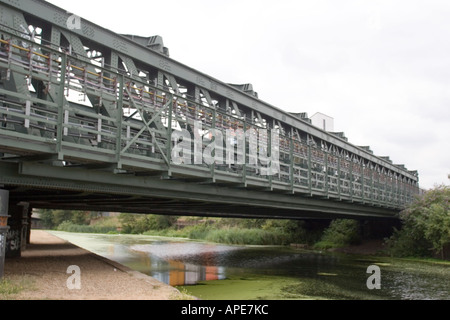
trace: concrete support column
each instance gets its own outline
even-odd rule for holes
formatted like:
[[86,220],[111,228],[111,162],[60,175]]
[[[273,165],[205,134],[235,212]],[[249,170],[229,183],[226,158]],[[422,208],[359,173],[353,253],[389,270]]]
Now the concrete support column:
[[9,228],[7,224],[8,220],[9,195],[9,191],[4,190],[0,190],[0,279],[3,278],[4,272],[4,265],[6,253],[6,243],[7,233]]
[[27,219],[26,217],[27,226],[26,243],[26,244],[30,244],[31,240],[31,236],[32,220],[33,208],[30,206],[28,206]]
[[23,249],[24,251],[26,247],[29,229],[28,221],[29,207],[29,203],[22,203],[16,204],[10,204],[9,209],[9,213],[10,217],[8,221],[8,224],[10,228],[8,232],[6,244],[6,258],[11,258],[20,257]]

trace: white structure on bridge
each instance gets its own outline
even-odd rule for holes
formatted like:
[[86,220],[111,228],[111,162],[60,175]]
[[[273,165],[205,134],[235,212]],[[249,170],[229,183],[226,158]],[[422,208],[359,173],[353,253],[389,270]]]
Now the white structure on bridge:
[[313,125],[325,131],[330,132],[334,132],[334,118],[319,112],[317,112],[317,113],[310,117],[312,125]]

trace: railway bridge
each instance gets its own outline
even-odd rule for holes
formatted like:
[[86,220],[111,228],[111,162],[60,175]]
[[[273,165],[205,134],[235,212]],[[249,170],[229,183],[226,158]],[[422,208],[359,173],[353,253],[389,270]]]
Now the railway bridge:
[[87,210],[184,215],[308,219],[348,217],[361,219],[382,218],[395,218],[418,192],[418,173],[394,163],[387,157],[376,156],[368,146],[357,146],[350,143],[343,133],[329,132],[313,126],[305,113],[289,113],[260,99],[250,83],[239,85],[225,83],[170,58],[168,50],[159,36],[147,37],[117,34],[42,0],[0,0],[0,184],[2,205],[0,215],[8,216],[8,244],[15,243],[16,249],[25,246],[31,208]]

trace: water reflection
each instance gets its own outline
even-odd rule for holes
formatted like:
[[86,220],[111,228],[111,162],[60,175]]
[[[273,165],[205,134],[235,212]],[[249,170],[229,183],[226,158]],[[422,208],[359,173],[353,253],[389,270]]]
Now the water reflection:
[[139,270],[152,276],[161,281],[174,286],[195,285],[200,281],[217,280],[222,280],[232,275],[248,273],[249,269],[256,274],[267,275],[274,275],[298,277],[315,277],[325,274],[333,274],[339,259],[330,255],[322,255],[304,252],[297,252],[279,247],[250,247],[188,242],[162,241],[156,241],[148,244],[131,245],[129,249],[139,256],[140,264],[147,266],[145,270]]
[[163,282],[173,286],[190,285],[196,284],[200,281],[219,280],[225,279],[224,269],[223,267],[205,266],[201,266],[190,264],[185,264],[179,261],[168,260],[170,261],[156,261],[152,263],[152,270],[150,273],[151,276]]
[[[377,257],[367,257],[360,259],[353,256],[302,251],[280,247],[263,247],[233,246],[174,240],[162,240],[158,238],[143,236],[70,234],[72,233],[52,232],[56,235],[86,249],[146,274],[172,286],[194,285],[201,281],[232,279],[227,285],[242,281],[251,286],[252,279],[256,279],[253,284],[261,279],[273,281],[269,284],[263,281],[263,287],[253,290],[255,294],[268,288],[273,298],[302,298],[306,297],[336,299],[450,299],[450,265],[409,261]],[[381,290],[368,290],[366,286],[367,274],[367,267],[375,263],[381,267]],[[191,289],[206,290],[210,284],[203,286],[195,286]],[[228,298],[236,298],[234,288]],[[214,294],[208,291],[208,298],[214,299]],[[237,290],[245,291],[245,286]],[[226,286],[221,284],[220,291]]]
[[[142,264],[149,266],[148,274],[157,279],[173,286],[188,285],[192,285],[196,284],[200,281],[221,280],[226,278],[225,268],[219,264],[229,252],[240,249],[236,247],[225,246],[185,242],[167,242],[160,241],[149,244],[144,244],[131,246],[130,249],[139,255]],[[185,261],[195,261],[195,263],[190,263]]]

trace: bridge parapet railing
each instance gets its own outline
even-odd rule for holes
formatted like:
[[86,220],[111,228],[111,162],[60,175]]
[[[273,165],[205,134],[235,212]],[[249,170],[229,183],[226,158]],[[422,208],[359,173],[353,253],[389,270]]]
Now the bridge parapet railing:
[[[248,138],[255,134],[258,140],[259,129],[265,129],[267,135],[266,156],[270,157],[271,150],[270,127],[267,123],[253,121],[241,115],[233,114],[203,101],[195,101],[187,96],[145,80],[125,70],[118,70],[104,64],[104,60],[80,56],[61,47],[48,46],[1,30],[3,37],[0,41],[0,66],[3,84],[0,88],[0,134],[38,142],[49,146],[41,148],[59,155],[72,149],[71,158],[83,161],[104,161],[116,164],[121,168],[136,168],[141,171],[157,169],[163,171],[172,165],[173,132],[185,129],[193,140],[201,135],[200,145],[192,144],[190,165],[206,172],[228,174],[243,181],[248,178],[263,182],[269,186],[273,183],[299,193],[323,195],[340,199],[360,201],[374,205],[400,207],[411,200],[418,187],[411,181],[361,158],[353,158],[345,152],[334,152],[295,138],[290,134],[279,132],[278,150],[279,170],[274,174],[262,175],[260,168],[266,166],[259,158],[255,162],[248,143],[241,144],[241,149],[236,149],[237,132],[250,132]],[[223,147],[227,146],[226,139],[233,139],[233,152],[227,154],[227,149],[215,150],[222,154],[222,160],[208,165],[203,161],[197,164],[194,157],[197,145],[202,156],[211,141],[206,137],[213,129],[222,132]],[[227,156],[233,157],[233,162],[227,162]],[[239,157],[243,158],[243,164],[237,161]],[[200,132],[195,126],[201,124]]]
[[[50,139],[56,136],[56,126],[58,122],[58,105],[55,103],[47,103],[42,99],[46,98],[39,95],[33,97],[28,95],[26,99],[21,99],[37,81],[46,88],[42,91],[48,91],[52,85],[59,84],[57,80],[60,56],[58,52],[51,53],[46,55],[29,44],[26,40],[10,35],[3,35],[0,41],[0,67],[2,71],[1,78],[4,85],[0,89],[0,94],[2,98],[2,102],[0,109],[3,130],[7,130],[12,136],[16,133],[29,134],[36,136],[43,136]],[[11,92],[14,86],[12,83],[20,84],[15,92]]]
[[370,163],[364,163],[363,170],[363,193],[364,201],[371,202],[373,201],[373,165],[372,167]]
[[338,197],[339,193],[339,159],[336,155],[332,154],[328,154],[327,157],[327,167],[328,189],[328,193],[330,194],[334,197]]
[[363,198],[363,185],[362,168],[361,159],[357,158],[354,158],[351,162],[351,191],[352,199],[362,200]]

